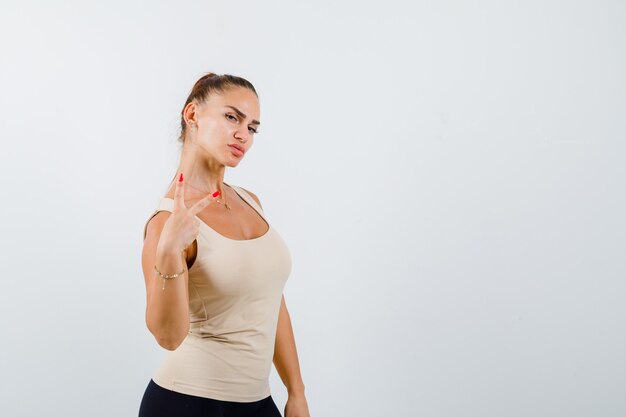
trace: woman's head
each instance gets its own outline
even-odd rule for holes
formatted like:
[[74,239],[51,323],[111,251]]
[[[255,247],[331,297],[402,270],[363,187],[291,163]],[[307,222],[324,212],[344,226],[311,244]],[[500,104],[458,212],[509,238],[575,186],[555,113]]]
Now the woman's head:
[[258,101],[258,95],[253,85],[246,79],[236,76],[228,74],[219,75],[209,72],[197,80],[192,89],[185,103],[181,112],[181,132],[179,137],[179,141],[184,142],[188,128],[184,114],[185,110],[190,103],[194,102],[198,105],[205,104],[210,97],[215,94],[222,94],[226,91],[233,88],[238,87],[247,89],[254,93]]
[[195,83],[189,96],[181,112],[181,133],[179,137],[180,142],[196,145],[211,158],[219,160],[223,165],[236,166],[243,155],[233,149],[231,145],[237,145],[247,151],[253,143],[254,134],[258,132],[260,113],[258,96],[252,84],[243,78],[227,74],[219,75],[208,73],[202,77]]

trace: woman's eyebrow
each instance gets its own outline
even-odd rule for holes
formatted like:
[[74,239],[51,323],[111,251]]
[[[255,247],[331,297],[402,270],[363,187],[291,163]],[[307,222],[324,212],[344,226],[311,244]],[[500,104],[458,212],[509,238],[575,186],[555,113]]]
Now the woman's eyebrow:
[[[226,107],[232,108],[239,116],[245,119],[247,116],[237,108],[233,106],[229,105],[226,105]],[[251,123],[253,124],[260,125],[260,122],[257,120],[252,120]]]

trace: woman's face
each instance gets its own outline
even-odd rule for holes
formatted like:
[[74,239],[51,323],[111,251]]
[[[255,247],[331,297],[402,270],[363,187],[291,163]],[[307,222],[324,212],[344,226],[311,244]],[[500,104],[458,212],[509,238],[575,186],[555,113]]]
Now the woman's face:
[[[237,86],[229,88],[223,94],[214,94],[202,105],[196,108],[196,121],[197,131],[191,135],[194,142],[222,164],[228,166],[236,166],[253,144],[254,136],[259,127],[260,115],[259,102],[257,96],[249,89]],[[235,145],[243,150],[243,154],[232,146]]]

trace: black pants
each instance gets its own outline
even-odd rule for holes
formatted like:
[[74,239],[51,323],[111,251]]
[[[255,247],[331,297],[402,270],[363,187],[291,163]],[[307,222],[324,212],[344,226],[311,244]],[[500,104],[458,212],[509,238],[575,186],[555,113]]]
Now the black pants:
[[139,410],[139,417],[282,417],[271,395],[264,399],[257,401],[244,403],[219,400],[184,394],[169,390],[160,386],[150,379],[142,399]]

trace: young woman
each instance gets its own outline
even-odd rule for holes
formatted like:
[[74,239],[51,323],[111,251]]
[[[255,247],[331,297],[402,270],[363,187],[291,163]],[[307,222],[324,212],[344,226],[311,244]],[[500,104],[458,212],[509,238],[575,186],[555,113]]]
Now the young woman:
[[269,375],[273,362],[289,394],[284,417],[310,417],[299,366],[292,327],[282,292],[291,270],[291,258],[285,242],[267,220],[257,196],[251,192],[223,181],[226,167],[236,167],[251,147],[260,124],[258,95],[251,83],[240,77],[207,73],[196,82],[181,112],[181,141],[183,145],[178,170],[167,192],[145,224],[142,263],[147,295],[146,324],[160,346],[168,350],[166,357],[153,375],[144,393],[139,410],[139,417],[271,417],[281,417],[280,413],[270,394]]

